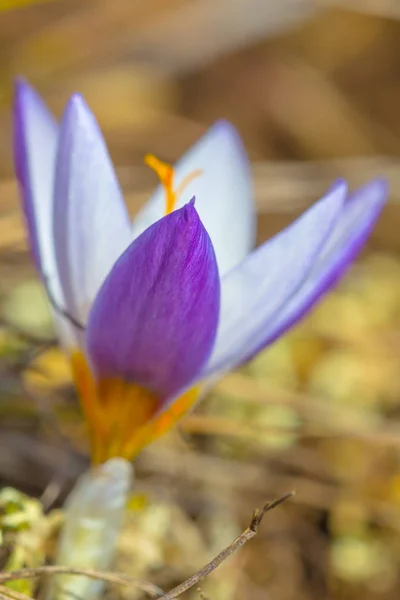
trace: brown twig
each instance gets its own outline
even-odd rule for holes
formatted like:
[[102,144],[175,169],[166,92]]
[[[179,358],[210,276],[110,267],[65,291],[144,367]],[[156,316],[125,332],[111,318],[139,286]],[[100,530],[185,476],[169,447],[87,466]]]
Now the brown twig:
[[119,585],[133,585],[154,598],[158,598],[163,595],[163,590],[156,586],[150,583],[140,581],[127,575],[107,572],[102,572],[90,569],[65,567],[59,566],[43,566],[38,568],[24,569],[7,573],[0,573],[0,585],[8,581],[35,578],[44,575],[56,575],[63,574],[83,576],[93,579],[101,580],[108,583]]
[[213,571],[223,562],[251,539],[258,533],[258,529],[265,515],[265,514],[295,495],[295,492],[290,492],[279,498],[266,504],[261,510],[255,512],[249,526],[230,544],[208,563],[185,581],[174,588],[159,598],[159,600],[173,600],[197,584]]

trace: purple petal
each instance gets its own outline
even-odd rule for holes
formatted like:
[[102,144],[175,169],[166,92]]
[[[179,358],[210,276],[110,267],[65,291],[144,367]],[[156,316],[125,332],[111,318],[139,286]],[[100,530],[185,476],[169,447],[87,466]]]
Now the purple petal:
[[207,361],[215,339],[219,310],[220,283],[215,255],[210,239],[196,212],[195,206],[191,203],[155,223],[133,242],[116,263],[100,290],[90,313],[87,332],[87,348],[96,378],[116,377],[130,380],[152,391],[162,398],[173,395],[190,382]]
[[[228,340],[219,344],[219,354],[217,344],[204,372],[204,376],[213,376],[220,372],[231,369],[248,360],[260,350],[275,340],[302,317],[335,282],[343,275],[366,241],[386,201],[388,192],[386,183],[380,179],[371,182],[347,199],[338,222],[308,267],[306,278],[297,279],[296,285],[291,286],[290,294],[286,293],[271,311],[267,296],[265,300],[264,319],[260,308],[258,313],[247,311],[245,322],[250,322],[249,332],[240,338],[240,344],[227,346]],[[301,252],[306,241],[293,226],[284,231],[289,232],[287,244]],[[249,266],[245,263],[243,269],[248,288],[255,290],[260,288],[259,273],[249,271]],[[290,265],[282,264],[281,278],[289,280],[294,276]],[[222,285],[222,297],[225,292],[224,279]],[[221,313],[221,321],[225,318]]]
[[81,322],[85,322],[92,302],[103,281],[117,259],[126,248],[131,240],[131,225],[124,201],[107,148],[97,122],[81,96],[75,94],[69,101],[61,123],[59,147],[56,166],[54,218],[54,234],[57,263],[68,311]]

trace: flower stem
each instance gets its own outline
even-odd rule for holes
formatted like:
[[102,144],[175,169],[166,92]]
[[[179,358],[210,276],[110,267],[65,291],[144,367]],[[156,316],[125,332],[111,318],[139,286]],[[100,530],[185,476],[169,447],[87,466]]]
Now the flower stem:
[[[114,557],[116,540],[123,524],[128,495],[133,477],[133,466],[127,461],[120,458],[114,458],[99,466],[93,467],[80,477],[65,503],[65,522],[61,533],[56,560],[57,565],[103,570],[107,570]],[[73,575],[63,575],[50,583],[47,595],[48,600],[64,600],[68,597],[78,596],[87,600],[95,600],[101,592],[104,583]]]

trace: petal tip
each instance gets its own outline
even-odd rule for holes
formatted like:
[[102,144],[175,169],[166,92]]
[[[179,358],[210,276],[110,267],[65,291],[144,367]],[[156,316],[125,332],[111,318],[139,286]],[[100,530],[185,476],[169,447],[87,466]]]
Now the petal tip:
[[221,118],[221,119],[216,120],[212,126],[212,130],[213,129],[222,133],[232,134],[237,135],[238,133],[236,127],[229,121],[225,119]]
[[194,196],[191,200],[180,209],[182,216],[183,216],[186,223],[194,222],[198,220],[200,220],[199,216],[195,207],[195,198]]
[[28,83],[26,79],[21,76],[14,79],[14,92],[13,96],[14,104],[14,109],[19,110],[26,110],[28,105],[40,105],[42,101],[40,97],[34,88]]
[[332,191],[343,190],[345,189],[347,192],[348,187],[348,183],[346,179],[342,178],[337,178],[332,184],[329,191],[332,192]]
[[238,129],[230,121],[223,119],[218,119],[210,129],[210,133],[214,135],[219,144],[226,149],[231,157],[231,160],[236,166],[232,168],[237,169],[249,182],[251,177],[250,172],[250,164],[248,154],[242,138]]
[[70,118],[74,118],[78,119],[87,114],[90,110],[82,95],[79,93],[73,93],[70,97],[67,103],[64,114],[69,116]]
[[383,205],[387,201],[389,193],[389,183],[386,178],[382,177],[378,177],[370,182],[364,187],[371,186],[374,190],[377,196]]
[[21,76],[17,76],[14,80],[14,97],[18,97],[22,94],[27,90],[30,89],[30,86],[25,79]]
[[[73,93],[70,97],[65,108],[61,122],[61,130],[69,135],[71,144],[82,144],[84,140],[90,140],[95,143],[103,140],[100,128],[95,116],[86,102],[83,96],[79,93]],[[61,134],[61,139],[63,139]]]
[[351,197],[351,200],[365,203],[366,207],[373,211],[376,219],[387,201],[389,194],[389,182],[383,177],[378,177],[368,182],[363,186],[354,192]]
[[245,151],[242,139],[238,130],[230,121],[223,119],[218,119],[211,127],[209,132],[218,136],[222,137],[232,144],[239,148],[241,152],[245,153]]

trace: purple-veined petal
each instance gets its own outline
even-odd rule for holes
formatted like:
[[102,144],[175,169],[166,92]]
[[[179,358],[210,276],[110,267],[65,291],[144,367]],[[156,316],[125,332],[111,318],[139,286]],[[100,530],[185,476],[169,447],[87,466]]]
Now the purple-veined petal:
[[34,89],[22,80],[18,80],[15,85],[14,108],[14,160],[16,173],[19,183],[28,230],[30,244],[36,265],[42,273],[51,267],[54,272],[54,254],[51,223],[52,217],[52,196],[55,160],[58,135],[58,127],[55,119]]
[[87,332],[87,346],[90,360],[96,379],[114,377],[132,381],[163,398],[174,394],[192,380],[208,359],[215,339],[219,310],[220,283],[215,255],[210,239],[196,212],[192,202],[181,209],[170,214],[154,224],[133,242],[119,259],[106,279],[96,298],[89,316]]
[[107,148],[96,120],[80,95],[73,95],[68,104],[61,123],[58,154],[56,164],[54,218],[53,226],[58,269],[63,287],[67,311],[76,319],[85,322],[92,302],[104,279],[116,260],[128,245],[131,239],[131,225],[122,195]]
[[341,221],[330,236],[304,285],[300,289],[279,313],[269,337],[263,341],[261,346],[255,350],[254,354],[273,342],[306,314],[322,296],[324,296],[347,271],[365,244],[385,204],[388,194],[388,186],[384,180],[377,179],[367,184],[352,194],[346,202]]
[[322,199],[309,209],[296,221],[284,230],[258,248],[238,266],[221,279],[221,310],[216,342],[209,363],[206,367],[206,374],[223,369],[225,364],[233,364],[239,352],[251,345],[253,340],[263,334],[278,310],[305,280],[324,243],[340,217],[347,194],[347,184],[339,180]]
[[[339,219],[312,262],[308,266],[306,276],[298,279],[295,285],[289,286],[279,302],[274,302],[273,311],[267,297],[265,298],[264,313],[261,304],[258,311],[250,309],[243,316],[243,320],[248,323],[245,331],[234,338],[230,333],[229,327],[225,324],[225,340],[221,338],[205,370],[205,375],[215,375],[221,371],[229,370],[248,360],[263,348],[274,341],[301,318],[346,271],[366,241],[387,199],[387,184],[381,180],[374,180],[347,198]],[[296,230],[296,224],[285,230],[291,239],[287,239],[287,245],[295,250],[302,251],[302,246],[306,241],[301,232]],[[248,265],[244,264],[242,278],[250,289],[257,289],[260,285],[257,273],[249,271]],[[281,277],[290,280],[293,274],[293,266],[283,263]],[[229,274],[222,283],[222,311],[224,306],[223,299],[233,282],[229,282]],[[227,311],[221,320],[229,320],[230,315]],[[276,293],[275,285],[271,287],[270,294]],[[318,205],[310,210],[317,210]]]
[[[175,165],[175,181],[178,186],[190,173],[199,169],[203,172],[190,183],[179,198],[176,208],[183,207],[194,195],[196,198],[196,209],[211,238],[217,258],[219,270],[222,275],[238,264],[253,248],[255,241],[255,212],[249,163],[239,135],[232,125],[224,121],[218,121],[208,131]],[[164,190],[159,185],[153,195],[137,216],[133,225],[134,238],[143,232],[146,228],[165,214]]]
[[[14,137],[14,160],[16,173],[19,185],[32,253],[41,277],[46,280],[53,298],[60,307],[64,301],[56,263],[52,223],[53,217],[53,190],[55,163],[58,139],[58,127],[57,122],[35,90],[23,80],[17,80],[15,86],[13,121]],[[75,331],[59,313],[53,313],[60,339],[67,345],[73,344],[75,339]]]

